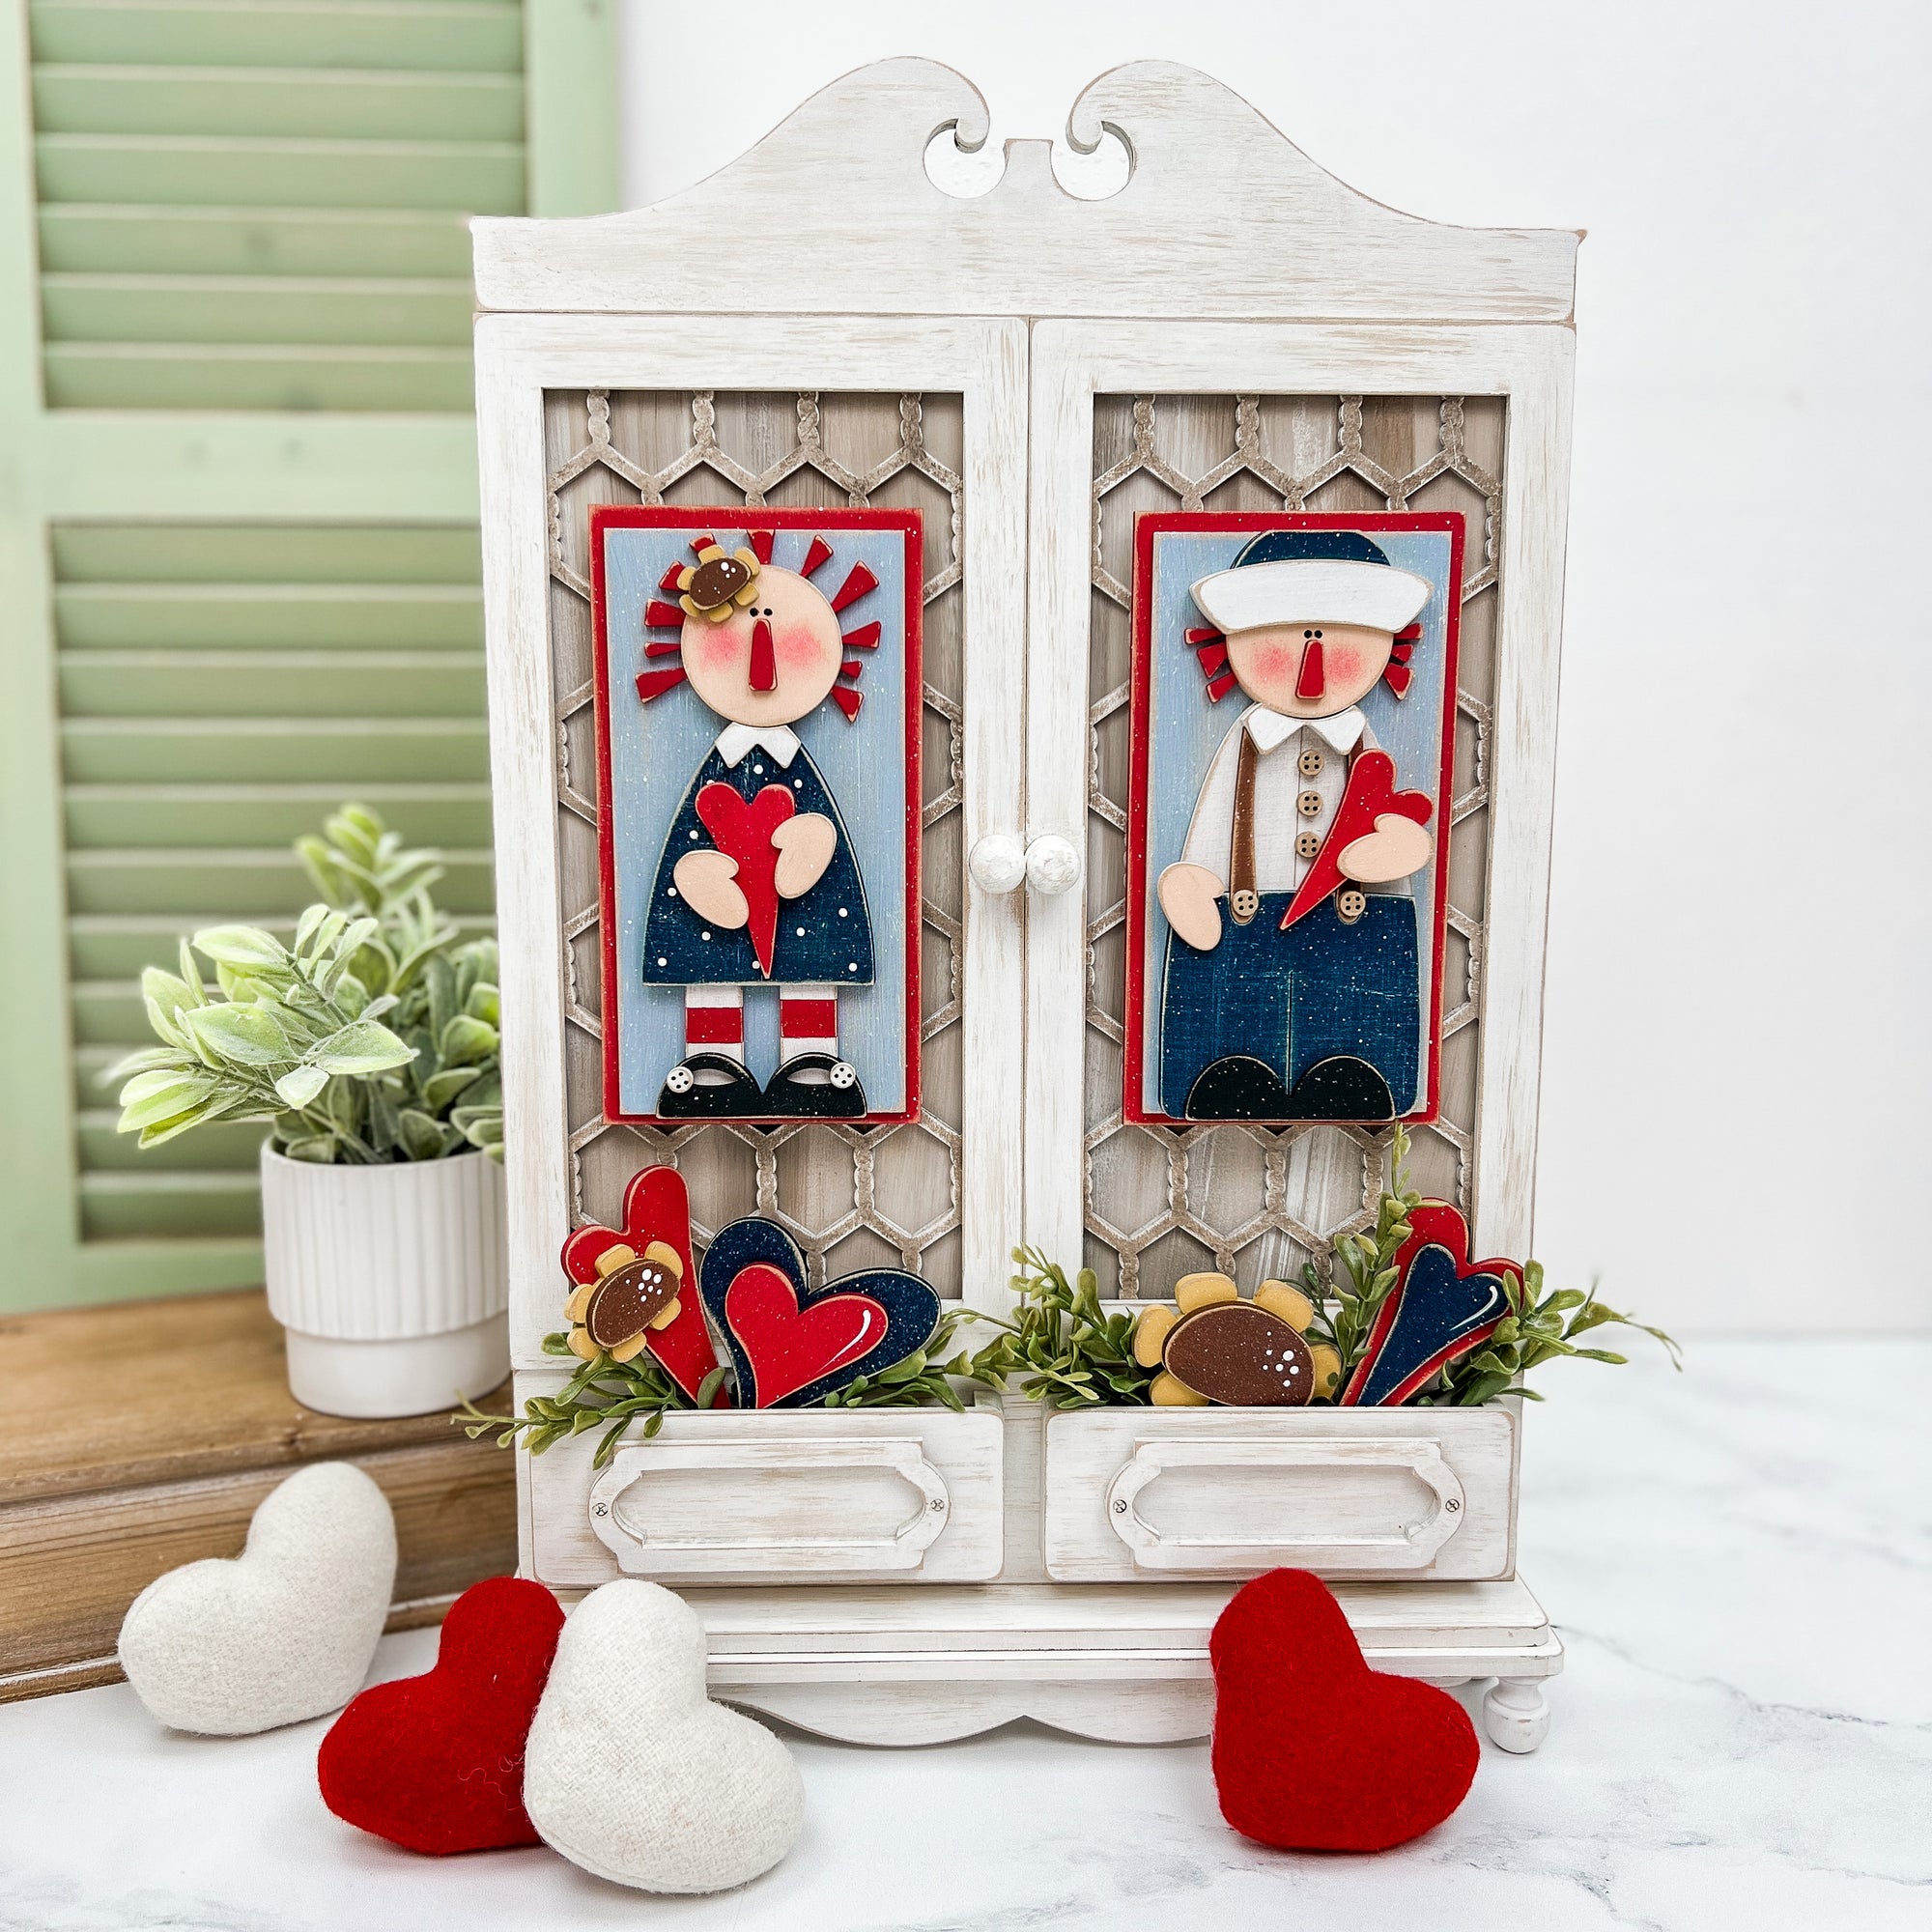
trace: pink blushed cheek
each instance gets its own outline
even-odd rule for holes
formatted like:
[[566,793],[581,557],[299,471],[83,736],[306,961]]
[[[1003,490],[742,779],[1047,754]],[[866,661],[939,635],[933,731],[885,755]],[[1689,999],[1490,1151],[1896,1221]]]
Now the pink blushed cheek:
[[798,672],[811,671],[820,668],[827,659],[827,647],[820,635],[808,625],[795,625],[779,630],[774,640],[777,658],[784,668]]
[[1334,684],[1348,686],[1354,684],[1361,676],[1364,667],[1363,655],[1358,648],[1348,646],[1335,646],[1328,650],[1325,670],[1327,679]]
[[687,633],[686,655],[695,655],[698,667],[709,671],[722,672],[730,670],[744,659],[747,640],[736,635],[736,626],[721,624],[698,637],[694,644]]
[[1297,668],[1295,654],[1289,647],[1279,644],[1270,644],[1258,649],[1252,657],[1253,675],[1262,683],[1272,684],[1293,680]]

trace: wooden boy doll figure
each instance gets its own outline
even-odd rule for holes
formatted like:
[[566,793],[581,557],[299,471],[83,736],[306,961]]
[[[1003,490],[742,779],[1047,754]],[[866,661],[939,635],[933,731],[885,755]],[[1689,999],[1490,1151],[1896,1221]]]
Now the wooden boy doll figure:
[[1162,997],[1161,1106],[1171,1116],[1198,1120],[1380,1122],[1417,1105],[1420,1016],[1416,907],[1405,882],[1432,859],[1426,797],[1394,791],[1394,766],[1370,734],[1359,703],[1386,674],[1399,696],[1409,676],[1398,639],[1425,607],[1432,589],[1424,578],[1395,568],[1371,539],[1350,530],[1265,531],[1244,546],[1232,566],[1193,585],[1193,600],[1225,640],[1225,670],[1216,650],[1213,696],[1232,679],[1252,702],[1218,746],[1199,793],[1180,860],[1161,870],[1156,894],[1172,929]]
[[[677,807],[655,877],[645,924],[643,981],[686,988],[686,1054],[665,1082],[656,1112],[671,1119],[858,1118],[867,1112],[863,1084],[838,1049],[838,988],[872,982],[875,962],[867,898],[852,844],[827,783],[791,726],[829,697],[854,719],[860,695],[835,681],[859,671],[844,650],[877,643],[878,625],[842,638],[838,611],[877,586],[870,570],[857,563],[832,599],[809,581],[833,554],[815,537],[799,572],[773,566],[771,531],[731,554],[707,538],[694,545],[697,561],[668,576],[662,588],[678,593],[678,605],[652,605],[647,622],[682,622],[677,645],[650,645],[649,655],[677,650],[680,669],[645,673],[638,682],[646,702],[683,679],[725,724]],[[762,1090],[744,1064],[744,988],[774,984],[780,991],[781,1063]]]

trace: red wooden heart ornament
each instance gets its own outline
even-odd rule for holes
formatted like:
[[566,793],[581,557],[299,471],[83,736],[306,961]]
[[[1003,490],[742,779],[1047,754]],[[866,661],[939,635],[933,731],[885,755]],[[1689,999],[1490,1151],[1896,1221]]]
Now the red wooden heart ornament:
[[694,807],[717,849],[738,865],[734,879],[749,907],[748,929],[761,972],[769,978],[773,966],[779,897],[775,881],[778,854],[772,842],[773,834],[795,814],[796,803],[790,789],[768,783],[748,801],[729,783],[714,781],[700,788]]
[[564,1620],[555,1597],[540,1583],[498,1577],[472,1586],[450,1607],[442,1627],[437,1663],[423,1675],[372,1686],[352,1701],[321,1742],[317,1767],[322,1795],[330,1811],[348,1823],[413,1851],[434,1855],[539,1843],[522,1802],[525,1746]]
[[[625,1190],[623,1227],[615,1230],[592,1224],[575,1230],[561,1248],[562,1265],[570,1280],[582,1284],[598,1280],[597,1260],[611,1247],[623,1244],[641,1254],[652,1241],[667,1242],[678,1257],[686,1292],[680,1295],[680,1314],[668,1327],[648,1333],[646,1348],[684,1391],[695,1400],[703,1381],[718,1364],[696,1289],[696,1273],[693,1264],[688,1192],[681,1173],[669,1167],[652,1166],[636,1172]],[[713,1406],[726,1406],[722,1387]]]
[[801,1308],[796,1285],[779,1266],[755,1262],[742,1268],[731,1280],[724,1296],[725,1319],[732,1332],[755,1361],[759,1406],[770,1406],[810,1382],[834,1374],[870,1352],[886,1338],[889,1322],[886,1309],[864,1293],[844,1293]]
[[1370,1670],[1337,1600],[1318,1578],[1304,1571],[1277,1570],[1242,1587],[1222,1611],[1209,1641],[1217,1699],[1210,1759],[1223,1816],[1241,1834],[1283,1849],[1377,1851],[1402,1844],[1439,1824],[1459,1806],[1473,1781],[1481,1750],[1472,1724],[1460,1703],[1434,1685]]

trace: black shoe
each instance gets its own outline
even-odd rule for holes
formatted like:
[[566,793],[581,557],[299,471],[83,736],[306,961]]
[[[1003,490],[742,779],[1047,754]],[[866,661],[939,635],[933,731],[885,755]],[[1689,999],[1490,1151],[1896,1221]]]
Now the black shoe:
[[1332,1055],[1308,1067],[1287,1098],[1287,1111],[1281,1118],[1294,1122],[1385,1122],[1397,1118],[1393,1095],[1385,1078],[1368,1062],[1351,1055]]
[[[668,1073],[655,1110],[659,1118],[679,1120],[755,1119],[765,1111],[761,1089],[740,1062],[727,1055],[709,1052],[692,1053]],[[699,1074],[725,1074],[722,1081],[703,1082]]]
[[[766,1085],[761,1112],[767,1117],[790,1119],[862,1119],[867,1111],[867,1099],[856,1069],[849,1063],[824,1052],[808,1052],[781,1064]],[[815,1072],[823,1076],[815,1080],[800,1079],[799,1075]]]
[[1213,1062],[1197,1076],[1186,1098],[1185,1119],[1200,1121],[1283,1122],[1289,1120],[1290,1095],[1280,1077],[1264,1062],[1250,1056],[1229,1056]]

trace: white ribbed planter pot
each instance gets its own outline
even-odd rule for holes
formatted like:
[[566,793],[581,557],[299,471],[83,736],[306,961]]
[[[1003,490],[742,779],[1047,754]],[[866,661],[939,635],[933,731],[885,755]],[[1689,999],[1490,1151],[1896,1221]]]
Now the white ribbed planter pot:
[[431,1412],[494,1388],[509,1371],[504,1170],[480,1151],[437,1160],[376,1166],[338,1166],[290,1160],[264,1145],[260,1163],[269,1309],[285,1327],[291,1390],[299,1402],[321,1412],[351,1417],[396,1417]]

